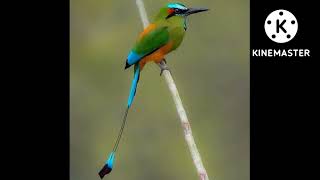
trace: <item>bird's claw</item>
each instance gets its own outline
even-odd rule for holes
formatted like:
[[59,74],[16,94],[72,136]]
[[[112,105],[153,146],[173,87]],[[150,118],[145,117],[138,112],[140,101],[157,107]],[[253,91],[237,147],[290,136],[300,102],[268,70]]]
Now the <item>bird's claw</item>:
[[166,64],[166,62],[164,58],[163,61],[162,60],[159,64],[160,70],[161,68],[160,76],[161,76],[164,70],[168,70],[171,74],[171,72],[169,68]]
[[166,59],[161,60],[164,61],[167,65],[167,63]]

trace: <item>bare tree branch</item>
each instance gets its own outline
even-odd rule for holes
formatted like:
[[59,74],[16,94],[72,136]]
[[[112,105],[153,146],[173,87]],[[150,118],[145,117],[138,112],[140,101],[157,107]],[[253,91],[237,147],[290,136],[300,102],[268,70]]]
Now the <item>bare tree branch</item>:
[[[187,143],[190,152],[200,180],[209,180],[206,170],[203,165],[200,154],[195,143],[192,133],[191,127],[181,100],[176,86],[174,81],[169,70],[164,70],[163,73],[166,82],[168,86],[175,104],[176,106],[177,112],[180,118],[181,124],[184,131],[185,140]],[[140,15],[144,28],[149,24],[149,22],[144,5],[143,1],[141,0],[136,0],[136,3],[139,10]]]

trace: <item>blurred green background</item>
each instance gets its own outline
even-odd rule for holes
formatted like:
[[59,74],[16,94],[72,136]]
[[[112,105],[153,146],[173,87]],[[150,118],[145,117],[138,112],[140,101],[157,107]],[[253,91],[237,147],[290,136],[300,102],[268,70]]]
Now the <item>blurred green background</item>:
[[[196,14],[188,18],[188,29],[184,40],[179,49],[167,56],[167,62],[170,67],[191,124],[195,140],[210,178],[218,180],[249,180],[249,0],[186,0],[181,2],[189,6],[210,8],[208,12]],[[132,69],[124,71],[126,57],[138,34],[142,29],[142,25],[137,7],[134,0],[119,1],[111,0],[71,0],[70,4],[71,8],[70,20],[71,46],[70,92],[71,96],[70,149],[70,174],[71,180],[90,180],[99,179],[98,172],[103,165],[112,148],[119,129],[125,108],[133,73]],[[183,132],[174,104],[164,78],[159,76],[160,71],[157,65],[151,63],[146,65],[141,75],[135,100],[129,114],[123,138],[119,147],[113,172],[104,178],[115,180],[193,180],[198,179],[190,154],[184,139]],[[157,13],[158,9],[168,2],[164,0],[144,0],[145,7],[150,18]]]

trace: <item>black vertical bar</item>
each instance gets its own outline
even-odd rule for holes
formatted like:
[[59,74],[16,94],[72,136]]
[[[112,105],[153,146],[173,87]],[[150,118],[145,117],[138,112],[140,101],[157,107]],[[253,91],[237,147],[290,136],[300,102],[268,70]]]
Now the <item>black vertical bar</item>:
[[[308,161],[313,159],[316,155],[317,140],[316,135],[319,135],[316,124],[319,118],[319,101],[317,100],[319,96],[319,53],[316,47],[318,33],[315,28],[315,15],[318,11],[311,1],[307,1],[271,0],[265,1],[251,0],[250,5],[250,47],[251,51],[250,70],[250,88],[251,86],[250,112],[251,158],[251,180],[272,179],[284,179],[297,178],[306,179],[314,173],[315,167],[311,165]],[[299,24],[298,31],[295,37],[287,43],[281,44],[276,43],[270,40],[265,33],[264,24],[267,17],[273,10],[284,9],[289,11],[295,15]],[[311,57],[256,57],[252,56],[252,49],[278,49],[282,50],[293,49],[309,49]]]

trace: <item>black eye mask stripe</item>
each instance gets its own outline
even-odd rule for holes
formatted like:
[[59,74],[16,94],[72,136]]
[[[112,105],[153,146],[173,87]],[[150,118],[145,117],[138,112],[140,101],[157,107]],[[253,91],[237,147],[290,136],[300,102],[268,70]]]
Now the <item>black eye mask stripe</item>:
[[170,14],[165,18],[167,19],[173,16],[177,15],[181,15],[185,14],[188,10],[189,9],[182,10],[184,9],[180,9],[176,8],[173,10],[176,10],[172,13]]

